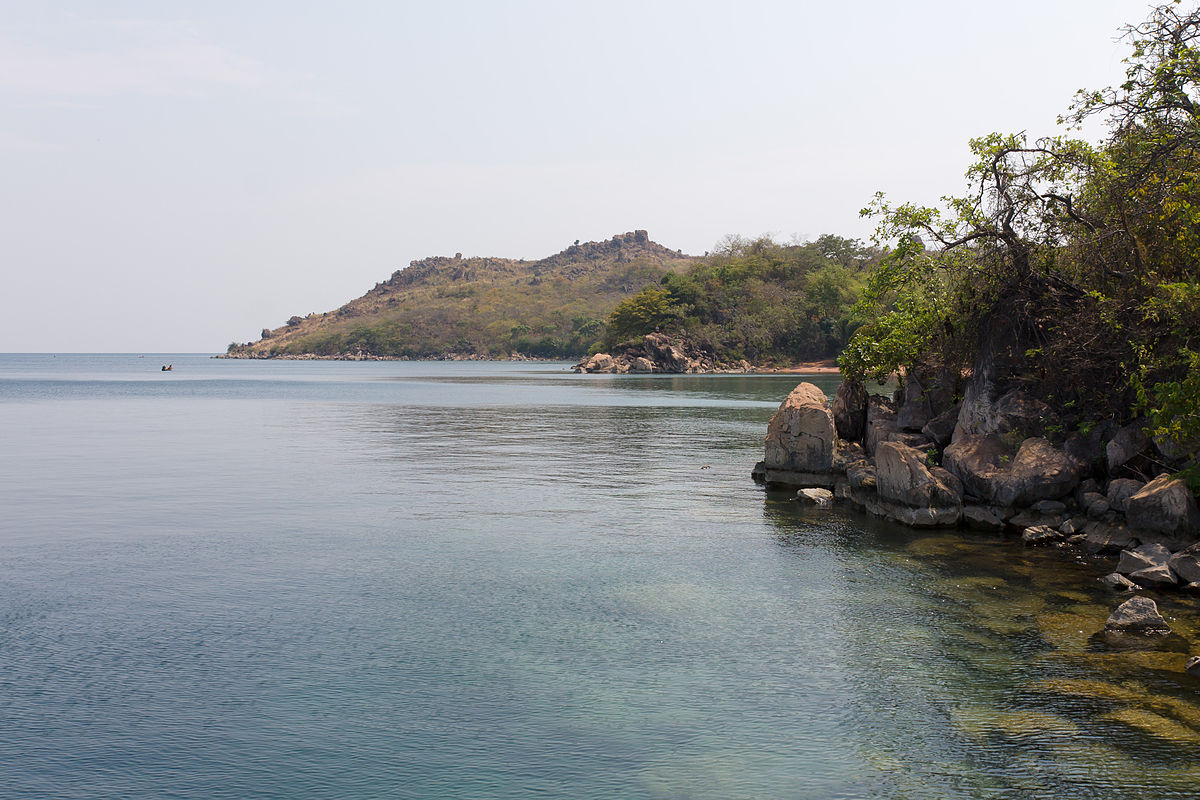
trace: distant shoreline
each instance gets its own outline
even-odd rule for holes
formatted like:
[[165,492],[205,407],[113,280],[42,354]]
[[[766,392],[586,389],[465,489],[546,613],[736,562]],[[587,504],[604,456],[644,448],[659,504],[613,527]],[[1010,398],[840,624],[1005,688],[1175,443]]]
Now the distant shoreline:
[[[548,363],[570,361],[569,359],[522,356],[515,358],[498,358],[455,354],[433,358],[415,358],[402,356],[350,355],[289,354],[272,356],[249,356],[224,353],[211,356],[216,359],[272,361],[374,361],[450,362],[467,361],[494,362],[527,362]],[[758,365],[745,370],[744,374],[838,375],[839,370],[833,358],[827,360],[803,362],[783,367]],[[724,370],[715,370],[704,374],[729,374]],[[657,374],[684,374],[680,373],[652,373]]]

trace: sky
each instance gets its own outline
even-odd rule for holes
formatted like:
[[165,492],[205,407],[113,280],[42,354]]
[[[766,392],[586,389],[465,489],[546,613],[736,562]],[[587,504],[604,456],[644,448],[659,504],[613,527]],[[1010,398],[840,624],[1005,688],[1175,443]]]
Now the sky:
[[1011,0],[1003,4],[937,0],[784,1],[628,0],[314,2],[257,0],[190,2],[0,2],[0,352],[219,352],[297,314],[333,310],[419,257],[450,254],[539,259],[572,244],[642,228],[664,246],[701,255],[727,234],[810,239],[825,233],[868,239],[873,225],[857,213],[880,190],[893,200],[926,203],[963,191],[969,139],[994,131],[1052,135],[1075,90],[1119,84],[1128,47],[1117,39],[1121,25],[1145,19],[1150,4],[1128,0]]

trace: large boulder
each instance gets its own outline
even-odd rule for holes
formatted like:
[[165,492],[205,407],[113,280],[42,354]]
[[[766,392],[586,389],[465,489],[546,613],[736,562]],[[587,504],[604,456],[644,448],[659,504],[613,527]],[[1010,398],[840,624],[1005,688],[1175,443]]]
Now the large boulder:
[[832,410],[838,435],[843,439],[852,442],[862,442],[866,432],[868,398],[868,393],[861,382],[845,378],[838,386],[833,399]]
[[895,442],[881,442],[875,453],[877,490],[881,498],[917,508],[960,506],[962,501],[962,486],[959,480],[943,468],[927,466],[925,452]]
[[986,436],[969,436],[958,438],[947,447],[943,457],[943,466],[960,479],[969,493],[997,506],[1030,505],[1040,500],[1060,498],[1070,493],[1078,484],[1086,466],[1065,451],[1057,449],[1047,440],[1037,437],[1024,440],[1014,457],[1010,455],[1002,439],[997,433]]
[[1056,448],[1046,439],[1035,437],[1024,440],[1012,461],[993,484],[992,502],[997,505],[1029,505],[1039,500],[1060,498],[1070,493],[1079,483],[1086,466],[1064,451]]
[[836,438],[835,424],[826,395],[812,383],[805,382],[798,385],[783,402],[770,420],[765,446],[764,465],[767,470],[787,470],[799,472],[826,473],[831,472]]
[[1165,474],[1157,477],[1127,499],[1126,516],[1131,527],[1136,531],[1152,532],[1183,540],[1192,540],[1200,536],[1200,509],[1184,481]]
[[1003,441],[997,435],[977,436],[957,436],[952,443],[946,447],[943,454],[942,465],[962,482],[967,493],[982,499],[990,499],[994,480],[996,474],[1010,454]]
[[1161,635],[1170,633],[1170,629],[1165,620],[1158,611],[1156,603],[1151,599],[1141,596],[1135,596],[1119,606],[1107,620],[1105,630],[1110,632],[1146,635]]

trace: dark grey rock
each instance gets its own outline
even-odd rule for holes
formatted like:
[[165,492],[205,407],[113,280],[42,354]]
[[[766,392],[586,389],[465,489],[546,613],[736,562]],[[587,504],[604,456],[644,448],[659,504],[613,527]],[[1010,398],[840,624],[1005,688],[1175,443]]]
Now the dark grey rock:
[[1125,465],[1137,456],[1146,452],[1151,448],[1151,442],[1144,432],[1145,422],[1140,420],[1120,428],[1106,446],[1106,454],[1108,469],[1110,473]]
[[1170,550],[1159,544],[1145,544],[1131,549],[1122,551],[1116,571],[1122,574],[1129,575],[1136,571],[1167,565],[1171,557]]
[[1156,603],[1151,599],[1141,596],[1135,596],[1118,607],[1108,619],[1105,626],[1106,631],[1144,635],[1161,635],[1170,633],[1170,629],[1165,620],[1158,611]]
[[1041,513],[1031,508],[1022,510],[1008,520],[1009,525],[1019,528],[1025,528],[1033,526],[1045,526],[1058,529],[1065,519],[1065,515],[1061,513]]
[[977,505],[963,505],[962,518],[967,527],[977,530],[983,530],[996,532],[1003,531],[1005,527],[1005,522],[1003,518],[996,510],[989,507]]
[[1190,546],[1172,555],[1167,563],[1171,569],[1183,582],[1200,582],[1200,543]]
[[1068,536],[1072,536],[1083,531],[1087,520],[1081,517],[1072,517],[1063,522],[1058,529]]
[[1200,678],[1200,656],[1194,656],[1187,659],[1185,663],[1185,672],[1191,676]]
[[1098,579],[1101,583],[1111,590],[1118,592],[1134,591],[1138,588],[1137,584],[1117,572],[1115,572]]
[[838,439],[835,443],[832,466],[835,471],[845,472],[850,465],[868,458],[865,449],[859,442],[851,442],[844,439]]
[[1031,510],[1045,514],[1061,514],[1065,513],[1067,508],[1065,503],[1057,500],[1040,500],[1030,506]]
[[1117,522],[1089,521],[1084,528],[1085,543],[1084,547],[1087,552],[1092,554],[1115,553],[1133,545],[1136,541],[1125,524]]
[[1156,587],[1174,586],[1177,582],[1176,577],[1165,563],[1141,569],[1128,574],[1129,578],[1140,585],[1151,588]]
[[1111,508],[1122,513],[1126,512],[1128,499],[1142,489],[1146,483],[1134,479],[1119,478],[1111,480],[1107,490],[1106,497]]
[[944,449],[952,440],[953,435],[959,412],[959,406],[955,405],[933,418],[921,428],[921,433],[929,437],[940,449]]
[[835,392],[832,404],[832,410],[838,435],[847,441],[856,442],[863,441],[866,431],[868,400],[868,393],[861,382],[846,379],[842,381]]
[[851,487],[858,489],[863,488],[874,490],[877,485],[877,472],[873,460],[863,459],[847,466],[845,473]]

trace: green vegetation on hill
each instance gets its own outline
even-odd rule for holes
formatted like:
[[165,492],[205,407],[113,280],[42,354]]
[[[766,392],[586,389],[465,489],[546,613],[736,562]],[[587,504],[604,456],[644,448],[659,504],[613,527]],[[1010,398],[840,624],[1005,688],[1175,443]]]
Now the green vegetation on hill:
[[434,257],[418,261],[334,312],[291,318],[282,328],[264,330],[259,342],[230,345],[229,355],[241,357],[317,356],[438,358],[447,356],[572,358],[657,330],[687,338],[720,361],[788,362],[834,356],[854,328],[848,313],[877,251],[832,235],[807,244],[779,244],[766,237],[751,240],[727,236],[712,254],[694,259],[650,241],[645,231],[635,231],[600,242],[577,243],[539,262],[491,258]]
[[609,316],[604,347],[657,330],[682,336],[722,361],[748,360],[755,363],[785,363],[834,357],[844,347],[855,325],[851,310],[865,277],[878,258],[878,251],[848,239],[827,235],[807,244],[780,244],[765,236],[753,240],[728,236],[715,251],[685,271],[664,275],[659,283],[620,303]]
[[450,355],[503,358],[515,353],[533,357],[570,358],[583,353],[604,334],[604,318],[621,299],[674,270],[684,269],[695,260],[650,241],[645,231],[635,231],[604,241],[572,245],[556,255],[537,261],[490,258],[435,257],[413,262],[359,298],[332,312],[291,318],[283,327],[265,331],[259,342],[230,345],[229,355],[243,357],[273,357],[295,355],[437,358]]
[[[1119,423],[1144,415],[1150,433],[1169,449],[1195,454],[1200,447],[1200,49],[1200,12],[1182,13],[1175,2],[1153,9],[1146,22],[1125,29],[1132,48],[1125,82],[1117,88],[1079,94],[1064,121],[1073,127],[1096,115],[1108,122],[1108,135],[1096,146],[1064,136],[1030,140],[1025,134],[985,136],[970,143],[977,160],[967,173],[968,191],[939,208],[889,204],[881,195],[866,212],[880,219],[878,239],[895,245],[868,282],[859,309],[866,321],[839,360],[851,377],[876,377],[932,362],[969,369],[1001,344],[1016,345],[1014,377],[1059,408],[1073,412],[1063,417],[1083,433],[1104,420]],[[1200,467],[1192,466],[1193,488],[1200,488]]]

